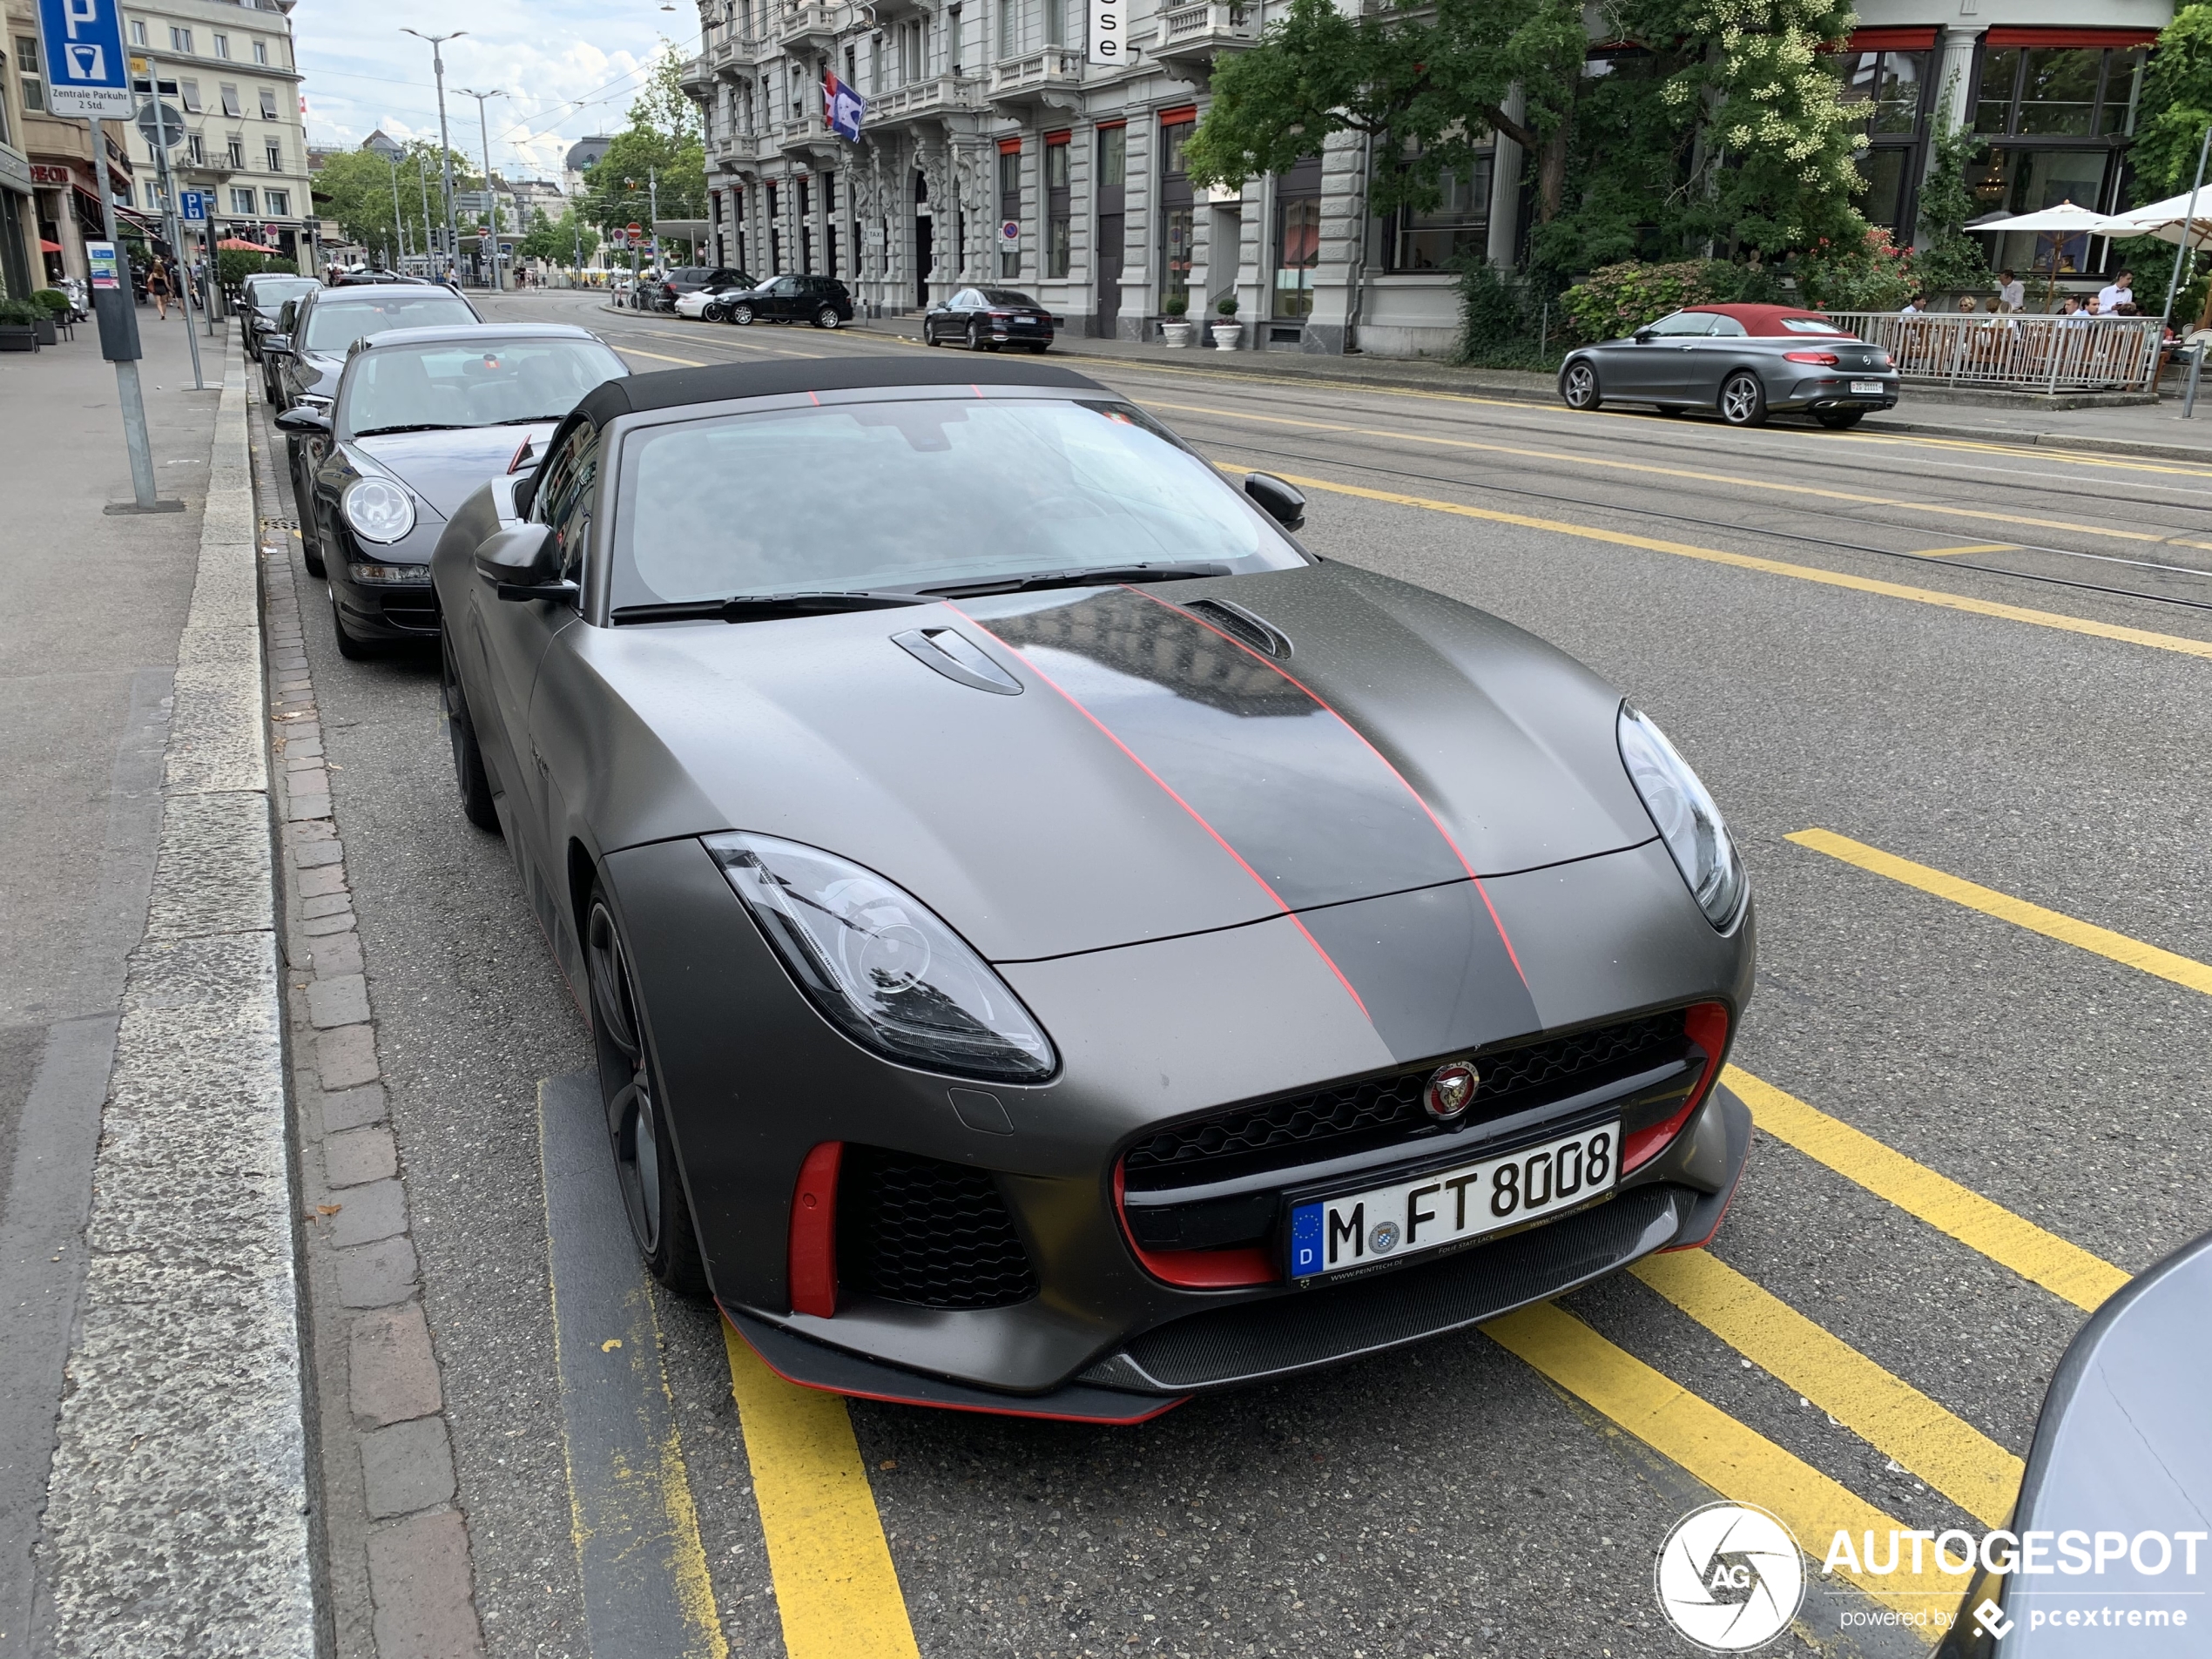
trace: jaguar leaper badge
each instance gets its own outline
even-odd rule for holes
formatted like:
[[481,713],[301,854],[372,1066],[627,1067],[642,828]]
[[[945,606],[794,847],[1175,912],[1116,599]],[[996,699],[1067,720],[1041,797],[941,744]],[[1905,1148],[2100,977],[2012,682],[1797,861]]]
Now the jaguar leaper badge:
[[1432,1076],[1424,1089],[1424,1105],[1431,1116],[1441,1123],[1455,1122],[1467,1111],[1480,1083],[1480,1074],[1474,1066],[1465,1062],[1451,1062],[1440,1067]]

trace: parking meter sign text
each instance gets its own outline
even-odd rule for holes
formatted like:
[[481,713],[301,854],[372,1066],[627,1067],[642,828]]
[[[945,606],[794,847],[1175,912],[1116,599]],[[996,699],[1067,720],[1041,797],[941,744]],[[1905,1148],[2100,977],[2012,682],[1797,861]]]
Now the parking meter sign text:
[[134,112],[128,64],[122,41],[119,0],[39,0],[48,111],[56,116],[127,118]]

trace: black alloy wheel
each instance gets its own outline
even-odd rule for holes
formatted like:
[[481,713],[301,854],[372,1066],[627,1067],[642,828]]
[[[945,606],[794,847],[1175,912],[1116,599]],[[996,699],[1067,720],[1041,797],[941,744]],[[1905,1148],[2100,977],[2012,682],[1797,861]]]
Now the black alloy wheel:
[[1765,423],[1768,414],[1764,389],[1757,375],[1748,371],[1738,371],[1726,381],[1720,392],[1717,407],[1721,418],[1729,425],[1739,427],[1754,427]]
[[968,330],[967,348],[973,353],[996,348],[994,347],[988,347],[981,335],[980,320],[971,320]]
[[841,320],[835,307],[826,303],[819,308],[813,320],[816,327],[825,330],[834,330],[840,326]]
[[749,326],[755,320],[754,308],[750,304],[740,302],[729,307],[728,319],[732,323],[740,326]]
[[1858,425],[1864,418],[1866,411],[1863,409],[1838,409],[1816,412],[1816,420],[1820,426],[1831,430],[1847,430]]
[[726,320],[726,314],[723,307],[718,304],[711,302],[703,307],[701,315],[703,320],[711,323],[720,323]]
[[465,818],[478,829],[495,834],[502,834],[486,768],[460,680],[449,637],[442,638],[442,691],[457,785]]
[[921,326],[921,333],[922,343],[927,347],[934,347],[940,345],[934,325],[928,319],[925,318]]
[[316,543],[303,529],[301,532],[303,543],[302,557],[305,567],[310,577],[320,579],[327,577],[325,560]]
[[676,1156],[660,1103],[661,1094],[625,942],[604,892],[595,880],[588,910],[585,947],[601,1092],[625,1210],[641,1256],[655,1279],[683,1296],[705,1297],[707,1285]]
[[1595,410],[1602,406],[1602,400],[1595,368],[1586,360],[1577,360],[1568,364],[1561,373],[1560,388],[1562,399],[1569,408],[1580,411]]

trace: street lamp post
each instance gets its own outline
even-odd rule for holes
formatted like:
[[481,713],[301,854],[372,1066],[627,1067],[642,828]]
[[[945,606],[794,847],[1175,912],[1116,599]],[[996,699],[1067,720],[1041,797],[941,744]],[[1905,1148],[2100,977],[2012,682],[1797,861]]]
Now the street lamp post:
[[425,35],[408,27],[401,31],[414,35],[433,44],[441,136],[448,255],[449,261],[455,258],[457,249],[450,148],[443,91],[442,46],[443,42],[467,35],[466,30],[439,36]]
[[497,199],[492,185],[492,158],[489,140],[485,105],[487,99],[505,96],[501,89],[482,93],[462,87],[455,90],[462,95],[475,98],[479,102],[480,132],[485,162],[485,193],[489,201],[488,223],[491,231],[491,286],[495,291],[501,289]]

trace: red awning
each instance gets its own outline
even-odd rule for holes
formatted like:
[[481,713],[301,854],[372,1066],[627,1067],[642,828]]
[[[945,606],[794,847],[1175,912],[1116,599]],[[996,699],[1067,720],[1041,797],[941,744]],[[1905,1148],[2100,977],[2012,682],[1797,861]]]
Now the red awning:
[[2114,49],[2151,44],[2158,38],[2158,30],[2144,29],[2051,28],[2003,26],[1990,28],[1986,36],[1986,45],[1993,48],[2013,46],[2083,49]]
[[49,253],[60,253],[64,252],[62,245],[57,242],[41,239],[40,243],[40,252]]
[[1854,30],[1844,49],[1852,52],[1932,51],[1936,44],[1937,28],[1930,26],[1871,28]]

